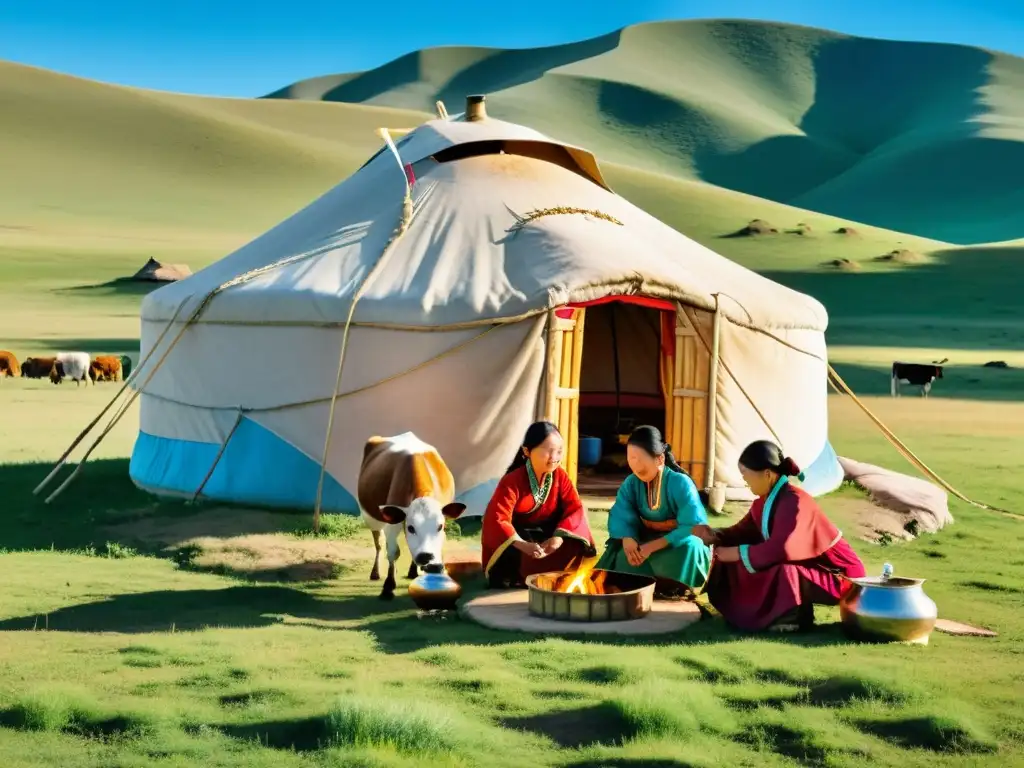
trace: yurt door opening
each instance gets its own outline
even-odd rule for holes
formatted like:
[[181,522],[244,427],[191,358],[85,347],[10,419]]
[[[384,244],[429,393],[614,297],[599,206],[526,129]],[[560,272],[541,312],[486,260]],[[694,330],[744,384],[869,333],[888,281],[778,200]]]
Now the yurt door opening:
[[625,442],[633,428],[646,423],[660,428],[680,463],[701,489],[705,484],[708,437],[708,416],[710,313],[702,324],[703,342],[694,324],[704,313],[678,312],[671,302],[639,297],[619,297],[554,310],[549,326],[545,405],[546,416],[556,423],[566,440],[565,468],[576,481],[582,494],[612,496],[629,471],[626,461]]

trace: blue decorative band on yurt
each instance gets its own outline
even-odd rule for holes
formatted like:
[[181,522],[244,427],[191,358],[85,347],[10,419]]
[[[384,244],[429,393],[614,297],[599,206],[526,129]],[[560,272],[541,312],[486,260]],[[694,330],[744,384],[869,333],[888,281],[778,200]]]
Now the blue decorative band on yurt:
[[[310,509],[314,506],[320,471],[320,465],[264,427],[244,417],[230,440],[213,473],[203,489],[202,497],[226,502],[297,509]],[[213,465],[220,448],[219,444],[160,437],[140,431],[130,460],[129,475],[136,484],[154,493],[193,494]],[[328,474],[324,480],[322,510],[326,512],[359,514],[355,497]]]
[[813,496],[820,496],[832,492],[842,484],[845,476],[837,455],[829,441],[826,441],[821,453],[808,467],[802,468],[805,476],[800,486]]
[[[203,489],[202,497],[224,502],[259,506],[310,510],[314,507],[320,468],[318,463],[261,425],[244,417],[230,440],[213,473]],[[130,460],[129,475],[138,486],[157,494],[192,495],[202,482],[220,450],[220,444],[160,437],[140,431]],[[324,512],[357,515],[359,510],[355,497],[332,477],[326,473],[321,507]],[[497,483],[497,478],[476,485],[457,498],[468,507],[466,516],[481,516]]]

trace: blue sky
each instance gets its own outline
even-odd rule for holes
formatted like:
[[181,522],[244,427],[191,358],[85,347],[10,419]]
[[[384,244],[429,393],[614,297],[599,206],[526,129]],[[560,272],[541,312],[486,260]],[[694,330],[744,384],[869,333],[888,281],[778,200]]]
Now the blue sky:
[[1024,55],[1024,0],[651,0],[514,0],[504,3],[487,0],[388,0],[375,2],[306,0],[280,1],[152,0],[0,0],[0,58],[120,84],[209,95],[258,96],[304,77],[372,68],[412,50],[435,45],[464,44],[515,48],[554,44],[595,36],[633,23],[673,18],[752,18],[791,22],[873,37],[964,43]]

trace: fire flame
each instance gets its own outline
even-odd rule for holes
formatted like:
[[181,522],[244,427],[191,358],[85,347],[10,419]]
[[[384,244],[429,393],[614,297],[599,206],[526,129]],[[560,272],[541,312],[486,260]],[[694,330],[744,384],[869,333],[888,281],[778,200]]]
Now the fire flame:
[[553,584],[553,591],[568,593],[575,593],[593,595],[606,594],[604,587],[604,582],[607,576],[607,572],[601,569],[596,575],[592,574],[598,558],[583,560],[575,571],[569,570]]

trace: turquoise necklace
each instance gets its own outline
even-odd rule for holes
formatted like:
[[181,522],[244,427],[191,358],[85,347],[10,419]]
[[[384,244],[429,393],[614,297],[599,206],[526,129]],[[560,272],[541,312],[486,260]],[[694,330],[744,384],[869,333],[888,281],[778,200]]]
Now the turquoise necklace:
[[550,491],[552,483],[553,473],[548,473],[545,478],[543,485],[539,484],[531,462],[527,460],[526,464],[528,472],[528,476],[531,490],[536,506],[542,505],[546,500]]

